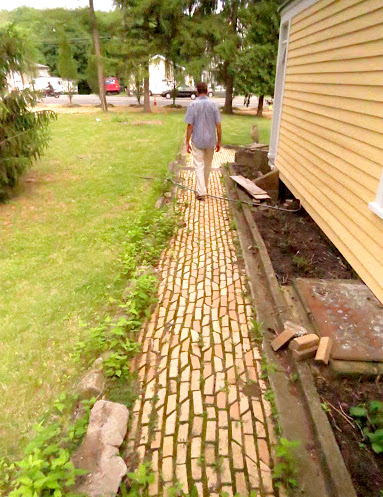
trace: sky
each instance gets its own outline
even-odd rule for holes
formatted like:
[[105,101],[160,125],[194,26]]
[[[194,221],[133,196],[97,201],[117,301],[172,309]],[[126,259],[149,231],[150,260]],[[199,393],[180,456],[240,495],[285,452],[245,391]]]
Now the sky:
[[[12,10],[19,7],[24,6],[32,7],[41,9],[61,7],[69,9],[73,9],[81,7],[88,6],[90,1],[86,0],[0,0],[0,10]],[[113,10],[113,0],[94,0],[94,4],[95,10],[101,10],[106,11]]]

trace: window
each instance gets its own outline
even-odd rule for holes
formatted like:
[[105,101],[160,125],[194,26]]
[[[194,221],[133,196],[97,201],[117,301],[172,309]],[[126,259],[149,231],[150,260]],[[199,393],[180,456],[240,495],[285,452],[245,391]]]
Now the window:
[[376,214],[383,219],[383,170],[375,201],[369,204],[369,208]]

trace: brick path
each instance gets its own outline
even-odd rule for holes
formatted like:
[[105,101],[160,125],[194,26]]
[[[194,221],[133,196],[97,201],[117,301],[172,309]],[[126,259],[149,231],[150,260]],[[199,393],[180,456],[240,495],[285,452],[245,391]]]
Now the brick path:
[[[159,291],[159,303],[148,325],[142,332],[143,354],[137,360],[135,365],[142,386],[141,393],[133,409],[134,415],[128,443],[142,461],[150,461],[157,480],[149,488],[149,496],[166,495],[166,489],[177,481],[183,483],[183,492],[188,493],[194,483],[200,496],[218,496],[221,491],[246,496],[254,489],[256,497],[273,495],[270,467],[270,448],[271,428],[269,403],[262,397],[266,387],[261,377],[260,355],[255,345],[250,342],[249,331],[251,327],[252,309],[246,297],[245,277],[238,264],[227,202],[211,198],[203,202],[195,201],[194,192],[179,190],[178,199],[183,210],[186,227],[179,229],[161,259],[159,268],[162,276]],[[215,155],[210,183],[210,193],[223,196],[225,192],[221,181],[220,164],[233,160],[232,151],[224,150]],[[185,185],[194,186],[194,173],[185,169],[181,175]]]

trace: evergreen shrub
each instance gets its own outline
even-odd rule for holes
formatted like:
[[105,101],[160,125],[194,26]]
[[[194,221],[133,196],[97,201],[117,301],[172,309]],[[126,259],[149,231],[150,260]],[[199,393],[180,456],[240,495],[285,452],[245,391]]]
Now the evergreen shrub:
[[17,183],[20,177],[42,153],[48,142],[48,124],[51,118],[55,118],[55,113],[51,111],[38,111],[34,109],[38,101],[38,94],[30,89],[12,91],[8,88],[7,77],[14,73],[26,74],[28,70],[28,63],[24,41],[15,31],[12,27],[0,29],[0,200],[6,199]]

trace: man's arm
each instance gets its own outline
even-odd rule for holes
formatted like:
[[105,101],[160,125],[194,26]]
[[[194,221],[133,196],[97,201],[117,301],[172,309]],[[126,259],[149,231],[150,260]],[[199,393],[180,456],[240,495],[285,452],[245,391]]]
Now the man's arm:
[[186,135],[186,147],[187,153],[191,153],[192,149],[191,148],[191,144],[190,142],[193,129],[193,125],[192,124],[188,124],[187,126]]
[[221,148],[222,130],[221,122],[217,122],[216,126],[217,134],[217,142],[215,150],[217,152],[219,152]]

